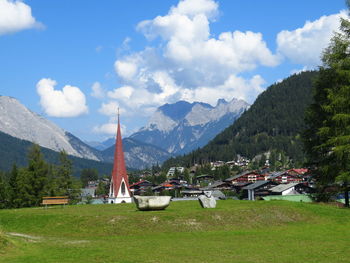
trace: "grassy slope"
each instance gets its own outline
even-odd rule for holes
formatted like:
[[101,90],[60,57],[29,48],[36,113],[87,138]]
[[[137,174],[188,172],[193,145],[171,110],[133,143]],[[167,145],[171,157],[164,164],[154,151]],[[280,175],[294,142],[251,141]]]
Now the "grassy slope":
[[[167,262],[318,262],[349,262],[350,254],[349,242],[350,238],[350,211],[333,207],[301,203],[292,203],[283,201],[259,202],[237,201],[218,201],[217,209],[206,210],[201,208],[196,201],[174,202],[164,211],[144,212],[136,211],[133,204],[71,206],[63,209],[59,208],[46,209],[38,208],[0,211],[0,233],[5,231],[12,244],[6,247],[5,252],[1,253],[0,262]],[[23,233],[30,236],[17,236]]]

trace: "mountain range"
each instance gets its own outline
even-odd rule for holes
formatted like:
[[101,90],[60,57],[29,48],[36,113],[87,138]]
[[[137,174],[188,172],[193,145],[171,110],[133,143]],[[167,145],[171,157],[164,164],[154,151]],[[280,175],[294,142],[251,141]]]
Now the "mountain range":
[[284,155],[289,161],[291,166],[302,166],[305,160],[301,136],[306,126],[304,118],[306,109],[312,102],[313,81],[317,76],[317,71],[308,71],[295,74],[278,83],[272,85],[260,94],[252,106],[242,114],[240,118],[227,128],[216,136],[215,138],[202,148],[194,151],[189,154],[170,159],[163,164],[164,167],[170,167],[175,165],[186,166],[196,163],[203,163],[215,160],[229,161],[237,158],[237,156],[243,156],[252,159],[260,155],[265,154],[269,155],[270,160],[280,161]]
[[[260,94],[252,106],[241,100],[234,99],[229,102],[220,99],[215,106],[199,102],[190,103],[182,101],[172,104],[166,104],[158,108],[145,127],[123,140],[124,149],[127,166],[131,168],[142,169],[164,161],[164,167],[178,165],[185,166],[195,162],[203,162],[215,160],[232,160],[239,155],[250,158],[266,153],[287,156],[294,164],[302,164],[304,157],[302,147],[301,134],[305,126],[304,117],[305,108],[312,103],[312,81],[317,75],[316,71],[293,75],[279,83],[273,84]],[[32,112],[13,98],[0,96],[0,143],[4,147],[0,153],[0,157],[10,165],[17,160],[7,158],[12,155],[6,152],[17,149],[23,157],[23,147],[16,147],[25,143],[36,142],[47,150],[58,151],[63,149],[69,154],[80,160],[80,164],[88,158],[98,164],[102,161],[111,162],[113,158],[114,148],[112,139],[103,143],[100,150],[95,149],[61,128],[37,114]],[[18,158],[18,154],[12,158]]]
[[242,100],[234,99],[229,102],[222,99],[218,101],[215,107],[205,103],[197,102],[190,103],[185,101],[180,101],[173,104],[166,104],[158,108],[149,121],[147,125],[128,138],[154,145],[164,150],[173,155],[177,155],[186,153],[203,146],[216,136],[221,131],[230,125],[245,111],[249,108],[249,104]]
[[[180,101],[174,104],[166,104],[158,108],[145,127],[123,140],[126,163],[129,168],[143,169],[156,164],[160,164],[169,158],[179,154],[186,153],[204,145],[218,133],[235,121],[249,106],[245,101],[233,99],[232,101],[219,100],[215,107],[205,103],[197,102],[191,103]],[[31,111],[14,98],[0,95],[0,124],[1,140],[11,141],[11,146],[17,142],[20,146],[24,142],[39,144],[42,148],[56,152],[63,150],[69,155],[73,157],[101,162],[112,162],[114,151],[114,137],[104,142],[89,145],[45,118]],[[17,160],[11,160],[6,167],[8,168]],[[12,146],[9,149],[14,149],[18,147]],[[8,139],[7,135],[15,140]],[[19,163],[25,162],[22,159]]]

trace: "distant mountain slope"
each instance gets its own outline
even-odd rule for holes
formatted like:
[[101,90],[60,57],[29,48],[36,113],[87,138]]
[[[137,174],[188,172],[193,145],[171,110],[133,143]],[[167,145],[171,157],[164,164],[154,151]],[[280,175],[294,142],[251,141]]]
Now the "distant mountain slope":
[[166,104],[158,108],[145,127],[130,136],[130,138],[142,142],[155,145],[163,149],[172,154],[176,155],[188,152],[204,145],[221,131],[233,123],[245,110],[249,108],[249,104],[242,100],[233,99],[230,103],[220,99],[215,107],[208,104],[199,102],[189,103],[184,101],[180,101],[174,104]]
[[[27,166],[27,153],[29,148],[31,147],[32,143],[28,141],[19,139],[4,133],[0,131],[0,171],[9,171],[15,162],[18,166]],[[93,168],[97,169],[100,175],[110,175],[112,168],[112,164],[86,159],[75,157],[70,155],[69,159],[73,161],[73,167],[74,175],[77,176],[79,175],[81,170],[85,168]],[[55,151],[46,148],[40,147],[45,157],[46,161],[53,163],[58,163],[59,159],[59,153]]]
[[[123,141],[123,148],[125,160],[127,166],[136,169],[143,169],[151,167],[153,165],[159,164],[172,156],[164,150],[153,145],[148,144],[140,142],[130,138],[124,138]],[[102,152],[104,159],[108,162],[113,162],[114,155],[115,145],[113,145]]]
[[215,160],[232,160],[239,154],[251,158],[259,154],[273,150],[277,150],[284,153],[291,158],[297,163],[303,162],[304,157],[300,135],[305,127],[304,118],[304,113],[307,106],[311,104],[312,100],[312,82],[318,72],[304,72],[292,76],[284,80],[280,83],[270,86],[267,90],[260,94],[252,106],[233,124],[218,135],[206,146],[187,155],[175,158],[165,162],[164,166],[181,165],[186,165],[196,162]]
[[97,150],[102,151],[112,146],[115,142],[115,137],[111,138],[110,138],[102,142],[92,141],[85,141],[85,143]]
[[78,157],[96,160],[102,160],[100,153],[86,144],[76,137],[60,128],[52,122],[33,112],[28,109],[17,100],[13,98],[5,96],[0,96],[0,131],[17,138],[36,143],[43,147],[56,151],[60,151],[64,149],[68,154]]

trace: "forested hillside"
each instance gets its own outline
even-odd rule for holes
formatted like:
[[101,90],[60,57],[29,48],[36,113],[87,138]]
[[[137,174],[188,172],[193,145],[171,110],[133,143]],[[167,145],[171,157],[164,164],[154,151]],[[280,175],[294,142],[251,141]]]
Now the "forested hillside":
[[[19,167],[27,165],[27,153],[32,143],[28,141],[18,139],[2,132],[0,132],[0,171],[9,171],[14,163]],[[73,163],[73,171],[74,175],[78,176],[83,168],[93,168],[97,169],[100,175],[104,174],[109,175],[112,169],[112,164],[106,163],[85,159],[80,158],[72,156],[69,156],[69,158]],[[59,161],[59,153],[49,149],[41,147],[41,150],[44,156],[46,161],[53,164],[57,164]]]
[[190,166],[194,163],[203,163],[215,160],[220,160],[227,161],[235,159],[238,154],[249,158],[253,158],[262,153],[271,152],[270,159],[278,159],[284,156],[291,162],[291,165],[301,165],[305,157],[302,148],[302,144],[300,136],[301,132],[305,129],[304,114],[306,107],[312,103],[312,84],[317,72],[313,71],[309,71],[294,75],[279,83],[272,85],[268,89],[258,96],[255,102],[236,122],[214,138],[211,142],[204,147],[189,154],[168,160],[164,164],[165,167],[176,165]]

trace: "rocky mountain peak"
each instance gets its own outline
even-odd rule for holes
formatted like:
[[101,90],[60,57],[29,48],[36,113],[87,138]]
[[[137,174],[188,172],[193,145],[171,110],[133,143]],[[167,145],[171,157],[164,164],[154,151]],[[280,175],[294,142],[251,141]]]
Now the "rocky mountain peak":
[[217,134],[235,121],[250,105],[243,100],[233,99],[229,102],[223,99],[219,99],[215,107],[203,102],[196,102],[190,103],[183,100],[173,104],[166,104],[158,108],[151,118],[146,126],[130,136],[131,138],[158,146],[167,151],[174,154],[186,152],[205,144]]
[[52,122],[31,111],[22,104],[15,98],[4,96],[0,96],[0,131],[17,138],[39,144],[41,146],[56,151],[64,150],[68,154],[79,157],[96,160],[99,160],[98,154],[94,153],[94,150],[69,133],[65,131]]

